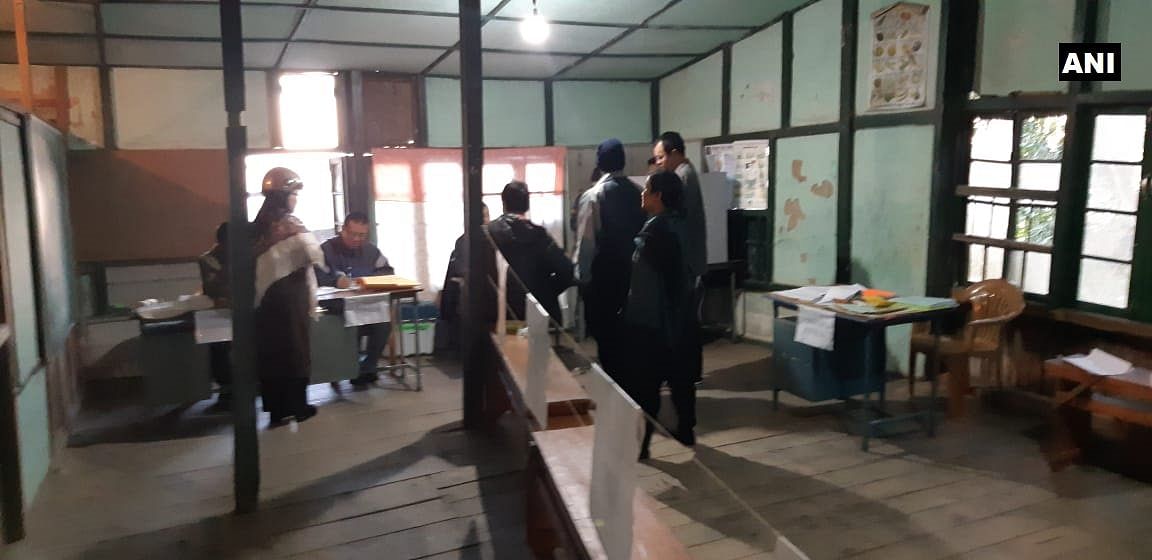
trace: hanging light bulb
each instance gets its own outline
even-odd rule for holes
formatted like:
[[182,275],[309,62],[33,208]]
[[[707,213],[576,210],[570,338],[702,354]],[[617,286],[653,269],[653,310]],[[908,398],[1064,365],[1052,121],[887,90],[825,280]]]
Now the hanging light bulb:
[[533,0],[533,6],[532,15],[528,16],[520,23],[520,31],[523,39],[530,44],[541,44],[545,42],[549,36],[550,32],[549,24],[539,13],[536,4],[536,0]]

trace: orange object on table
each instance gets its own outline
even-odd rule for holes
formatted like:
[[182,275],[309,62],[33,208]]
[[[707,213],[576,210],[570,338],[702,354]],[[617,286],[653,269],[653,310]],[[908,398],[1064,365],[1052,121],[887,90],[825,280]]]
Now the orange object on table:
[[377,276],[363,277],[358,279],[362,287],[367,290],[384,291],[412,290],[421,288],[420,282],[392,275],[386,276]]
[[878,297],[887,299],[895,296],[894,292],[887,291],[873,288],[867,288],[861,291],[861,298]]

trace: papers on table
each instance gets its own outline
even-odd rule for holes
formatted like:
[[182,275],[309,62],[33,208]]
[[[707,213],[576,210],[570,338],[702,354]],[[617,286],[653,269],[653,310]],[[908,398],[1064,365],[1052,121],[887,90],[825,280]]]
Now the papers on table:
[[890,299],[891,302],[903,305],[907,307],[919,310],[946,309],[955,307],[959,304],[955,300],[948,298],[920,297],[916,296],[903,296]]
[[867,287],[859,284],[853,284],[851,285],[840,285],[828,287],[826,293],[816,303],[824,304],[839,301],[851,301]]
[[806,286],[793,289],[774,292],[777,294],[786,297],[803,301],[814,302],[823,298],[829,289],[827,286]]
[[1078,355],[1063,357],[1063,360],[1076,366],[1092,374],[1106,376],[1121,375],[1132,371],[1133,367],[1131,363],[1118,357],[1098,349],[1094,349],[1087,355]]
[[197,344],[208,344],[222,342],[230,342],[232,338],[232,328],[231,313],[229,309],[212,309],[208,310],[197,311],[194,316],[195,322],[195,339]]
[[390,294],[375,294],[369,295],[349,297],[344,299],[344,312],[345,326],[359,326],[373,324],[387,323],[391,322],[390,305]]
[[797,324],[794,340],[799,343],[829,351],[833,350],[834,345],[835,313],[831,311],[804,306],[799,306]]
[[353,292],[358,291],[359,288],[350,288],[340,289],[340,288],[324,286],[325,287],[318,287],[316,291],[318,298],[322,298],[345,292]]

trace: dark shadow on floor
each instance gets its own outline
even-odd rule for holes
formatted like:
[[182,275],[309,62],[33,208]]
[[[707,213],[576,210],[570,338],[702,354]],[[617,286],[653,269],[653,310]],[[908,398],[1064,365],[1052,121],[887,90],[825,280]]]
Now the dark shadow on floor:
[[[495,551],[495,558],[523,558],[523,508],[510,508],[494,501],[499,499],[496,490],[507,494],[507,477],[514,477],[517,483],[523,469],[524,449],[516,444],[516,428],[504,421],[489,431],[475,432],[463,430],[457,423],[447,424],[429,431],[421,440],[346,470],[317,480],[286,494],[263,502],[260,511],[251,514],[219,516],[180,526],[101,542],[75,558],[88,560],[135,558],[224,558],[241,553],[271,552],[278,538],[287,533],[316,525],[348,521],[348,517],[325,517],[329,510],[356,497],[349,494],[411,479],[404,471],[425,457],[440,457],[455,467],[475,466],[480,499],[483,505],[484,532],[472,525],[477,542],[459,541],[459,547],[449,543],[430,543],[430,547],[445,546],[444,550],[433,550],[431,554],[447,552],[484,542]],[[354,543],[357,550],[373,549],[373,541],[388,536],[383,534]],[[388,515],[390,508],[373,512],[357,512],[352,518],[376,514]],[[369,557],[389,557],[386,550],[378,550]],[[407,515],[402,506],[394,511],[397,516]],[[418,497],[411,506],[423,504]]]

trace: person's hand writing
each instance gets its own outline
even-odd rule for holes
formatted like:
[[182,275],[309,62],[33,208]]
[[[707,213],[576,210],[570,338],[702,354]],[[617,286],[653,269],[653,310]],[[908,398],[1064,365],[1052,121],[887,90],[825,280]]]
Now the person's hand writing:
[[350,288],[353,284],[352,279],[346,276],[340,276],[336,282],[336,287],[340,289],[345,289]]

